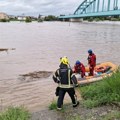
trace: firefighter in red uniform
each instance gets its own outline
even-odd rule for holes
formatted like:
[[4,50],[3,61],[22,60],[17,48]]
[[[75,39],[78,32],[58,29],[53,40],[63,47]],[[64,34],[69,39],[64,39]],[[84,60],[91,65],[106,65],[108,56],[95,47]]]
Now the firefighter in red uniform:
[[96,65],[96,56],[90,48],[88,51],[89,56],[88,54],[88,61],[89,69],[90,71],[89,76],[94,76],[94,69]]
[[74,73],[78,73],[81,74],[81,78],[83,78],[85,75],[85,66],[78,60],[77,60],[74,66]]

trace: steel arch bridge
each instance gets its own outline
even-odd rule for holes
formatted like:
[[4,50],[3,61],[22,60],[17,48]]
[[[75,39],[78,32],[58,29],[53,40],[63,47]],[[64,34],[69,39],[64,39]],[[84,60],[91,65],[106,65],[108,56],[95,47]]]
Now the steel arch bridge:
[[77,18],[92,17],[107,16],[116,16],[120,15],[120,0],[84,0],[78,7],[73,14],[64,16],[60,16],[59,18],[64,18],[62,19],[67,18]]

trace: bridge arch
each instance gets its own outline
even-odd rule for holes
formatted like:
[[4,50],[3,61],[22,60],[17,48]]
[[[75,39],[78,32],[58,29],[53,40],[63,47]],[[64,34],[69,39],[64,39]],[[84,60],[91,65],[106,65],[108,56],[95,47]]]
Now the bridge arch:
[[61,16],[58,18],[78,18],[91,17],[106,16],[113,16],[120,15],[120,0],[84,0],[78,7],[74,12],[72,15]]

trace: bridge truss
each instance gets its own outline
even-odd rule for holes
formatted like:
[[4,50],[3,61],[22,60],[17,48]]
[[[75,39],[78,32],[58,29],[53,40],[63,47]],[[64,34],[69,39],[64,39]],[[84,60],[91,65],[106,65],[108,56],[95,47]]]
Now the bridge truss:
[[94,16],[92,17],[97,16],[111,16],[120,15],[120,0],[84,0],[78,7],[75,11],[74,14],[66,16],[62,16],[59,18],[77,18],[88,17],[92,16],[90,17]]

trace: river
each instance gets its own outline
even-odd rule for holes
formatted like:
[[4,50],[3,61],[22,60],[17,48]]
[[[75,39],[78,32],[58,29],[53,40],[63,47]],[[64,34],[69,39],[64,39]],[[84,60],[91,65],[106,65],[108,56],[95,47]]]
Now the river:
[[73,66],[76,60],[79,60],[87,66],[87,57],[88,55],[87,50],[92,48],[97,57],[97,63],[109,61],[119,65],[120,63],[120,24],[87,23],[88,22],[82,23],[58,22],[46,22],[38,23],[34,22],[30,23],[18,22],[11,22],[9,23],[0,23],[0,48],[15,48],[15,50],[9,50],[8,53],[4,52],[0,52],[0,94],[1,104],[2,108],[3,108],[9,105],[24,105],[31,109],[39,109],[43,107],[49,103],[54,97],[54,90],[56,86],[52,81],[51,76],[46,79],[35,80],[27,82],[19,79],[20,75],[36,71],[54,71],[58,68],[59,64],[59,58],[62,56],[68,56],[71,66]]

